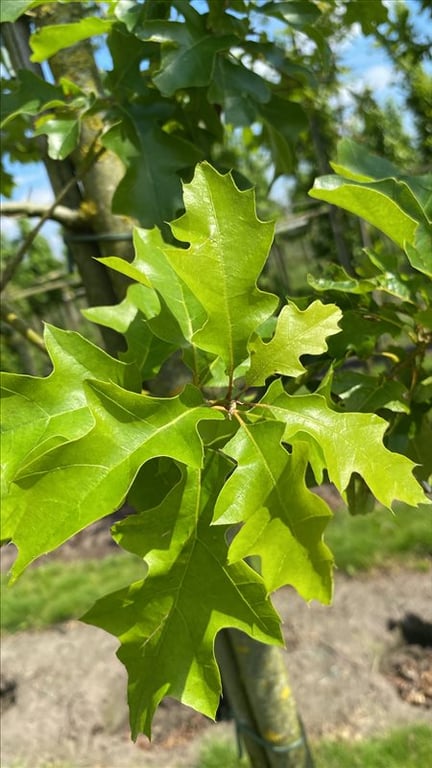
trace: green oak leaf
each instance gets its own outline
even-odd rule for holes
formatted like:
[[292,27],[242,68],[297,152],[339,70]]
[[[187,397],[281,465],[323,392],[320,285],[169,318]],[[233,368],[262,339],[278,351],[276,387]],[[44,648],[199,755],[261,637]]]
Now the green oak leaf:
[[41,62],[51,57],[59,51],[63,49],[71,46],[85,39],[109,32],[114,21],[95,17],[88,17],[76,22],[67,24],[49,25],[35,31],[30,38],[30,46],[33,52],[31,60],[35,62]]
[[343,22],[346,27],[353,24],[360,24],[364,35],[373,35],[379,25],[388,22],[388,9],[381,0],[376,0],[373,4],[366,2],[354,3],[346,3],[345,8],[345,13],[343,18]]
[[10,120],[14,119],[17,115],[24,114],[36,115],[45,105],[54,102],[64,103],[64,95],[62,89],[47,82],[30,71],[20,70],[18,74],[17,86],[12,92],[3,94],[1,101],[1,127],[7,124]]
[[362,183],[347,179],[337,175],[328,175],[317,179],[309,193],[311,197],[326,201],[345,209],[365,219],[383,232],[403,249],[406,241],[413,242],[418,222],[407,210],[418,206],[415,199],[408,186],[399,182],[395,179],[388,179],[367,183]]
[[394,190],[395,198],[399,198],[408,213],[420,221],[430,221],[432,210],[432,174],[428,173],[414,176],[406,175],[402,170],[386,159],[373,154],[367,151],[364,146],[349,139],[343,139],[338,143],[337,154],[337,161],[330,164],[334,172],[345,178],[359,182],[364,182],[395,179],[399,184]]
[[158,312],[154,313],[149,326],[155,334],[166,341],[175,343],[179,346],[184,346],[184,341],[191,342],[195,332],[201,328],[207,319],[207,315],[201,304],[184,281],[178,276],[165,252],[166,246],[158,229],[149,230],[136,228],[134,232],[135,259],[130,265],[122,259],[110,257],[101,260],[104,264],[119,271],[137,281],[154,289],[161,299]]
[[223,418],[221,413],[205,406],[199,391],[189,386],[180,396],[172,398],[156,398],[129,392],[113,383],[93,381],[85,383],[88,401],[95,424],[92,430],[79,439],[56,448],[37,459],[18,473],[2,510],[19,553],[12,569],[12,575],[15,579],[30,562],[42,554],[52,550],[82,529],[121,506],[142,464],[158,456],[168,456],[192,467],[200,467],[203,459],[203,447],[196,426],[202,419]]
[[185,214],[170,225],[177,240],[190,243],[187,249],[167,247],[165,251],[175,271],[199,300],[208,318],[202,329],[195,332],[192,340],[194,345],[223,358],[226,370],[231,373],[247,357],[247,343],[251,334],[272,314],[277,305],[277,296],[258,290],[256,282],[266,260],[273,237],[273,224],[257,220],[254,194],[252,190],[239,191],[230,175],[222,176],[209,165],[205,163],[197,166],[192,183],[184,185]]
[[[117,305],[98,306],[82,310],[82,314],[90,320],[103,326],[111,328],[124,335],[127,343],[127,352],[119,352],[119,358],[124,362],[133,364],[140,372],[142,380],[147,380],[156,376],[160,369],[162,364],[176,349],[175,345],[161,339],[153,333],[148,320],[159,315],[161,306],[156,294],[153,289],[137,283],[128,286],[126,297]],[[122,259],[117,259],[123,264],[128,264]],[[104,263],[108,263],[111,259],[107,258]]]
[[250,342],[249,349],[251,356],[251,367],[246,377],[249,385],[263,385],[268,377],[278,373],[283,375],[296,377],[303,374],[306,370],[300,361],[300,357],[305,354],[311,355],[320,354],[328,350],[326,338],[341,331],[338,323],[342,316],[340,309],[333,304],[325,305],[317,300],[304,310],[300,310],[292,301],[280,311],[273,339],[266,343],[259,337]]
[[14,22],[22,15],[28,11],[42,4],[47,0],[7,0],[0,4],[0,23],[9,22]]
[[45,344],[53,365],[53,371],[48,377],[43,378],[5,373],[1,374],[2,405],[2,495],[7,493],[17,471],[60,443],[75,440],[90,430],[94,423],[83,384],[87,379],[99,376],[117,384],[139,391],[141,383],[136,369],[114,359],[76,332],[61,330],[46,324],[44,334]]
[[409,413],[409,391],[401,382],[385,379],[381,380],[375,376],[370,376],[356,371],[342,370],[336,372],[333,380],[332,391],[339,396],[347,409],[351,411],[376,412],[382,408],[401,413]]
[[0,6],[0,22],[2,23],[15,21],[33,5],[33,0],[9,0],[9,2],[3,3]]
[[275,419],[285,424],[284,441],[307,440],[311,450],[310,461],[316,477],[321,483],[322,471],[326,468],[330,479],[342,494],[348,485],[351,475],[355,472],[362,477],[378,501],[391,510],[394,501],[398,500],[414,506],[425,502],[425,495],[412,474],[415,465],[406,457],[388,450],[382,443],[388,424],[376,415],[367,413],[345,413],[336,411],[329,407],[324,397],[315,394],[291,396],[284,391],[280,381],[274,381],[260,402],[266,415],[271,413]]
[[264,80],[259,76],[245,67],[241,63],[232,61],[219,57],[216,62],[213,74],[212,82],[208,91],[208,98],[211,103],[223,106],[224,118],[225,122],[237,126],[242,126],[255,122],[257,102],[265,102],[269,101],[271,94]]
[[147,21],[134,28],[134,33],[139,39],[147,41],[161,43],[161,65],[159,70],[152,79],[162,95],[170,97],[179,89],[200,87],[209,85],[211,80],[215,64],[215,58],[218,52],[225,51],[238,42],[238,38],[234,35],[217,35],[212,31],[206,29],[204,17],[191,7],[188,10],[188,17],[194,16],[190,24],[188,18],[185,22],[169,21]]
[[237,461],[237,467],[227,480],[218,498],[215,509],[216,523],[246,522],[232,542],[229,553],[230,562],[257,554],[261,559],[261,573],[269,593],[284,585],[292,585],[305,600],[317,599],[324,603],[330,603],[332,592],[332,555],[322,539],[323,531],[332,514],[325,503],[305,487],[304,478],[309,456],[307,445],[296,444],[291,455],[280,444],[285,429],[282,423],[267,421],[251,425],[243,423],[235,435],[222,449],[225,454]]
[[203,470],[183,467],[181,479],[158,507],[128,518],[116,526],[114,536],[121,546],[143,557],[149,569],[146,579],[100,599],[82,619],[117,636],[121,644],[117,654],[127,669],[129,678],[128,693],[132,738],[142,731],[150,737],[152,716],[163,696],[169,695],[213,718],[218,704],[221,689],[220,676],[214,653],[215,636],[223,627],[234,627],[261,641],[273,644],[281,644],[280,620],[267,597],[262,578],[245,563],[227,563],[226,527],[210,526],[215,498],[227,469],[218,455],[214,453]]
[[301,131],[307,127],[307,119],[304,111],[300,104],[283,98],[277,95],[273,94],[269,102],[260,104],[258,108],[263,120],[264,129],[267,135],[271,149],[273,161],[275,165],[275,176],[293,171],[294,161],[295,144]]
[[337,150],[337,162],[331,162],[331,166],[334,171],[345,178],[361,182],[374,181],[386,178],[397,178],[402,175],[402,171],[395,165],[385,158],[380,157],[367,151],[363,145],[349,139],[345,138],[338,143]]
[[113,212],[136,218],[140,225],[150,229],[156,225],[161,228],[175,217],[183,207],[180,173],[202,159],[203,155],[200,149],[177,135],[162,130],[157,119],[158,110],[166,111],[166,105],[150,104],[134,104],[122,110],[121,120],[106,132],[101,140],[103,145],[117,154],[126,166],[126,172],[116,189],[113,199]]
[[429,223],[420,223],[415,235],[415,239],[413,244],[405,243],[405,250],[412,266],[429,277],[432,277],[432,225]]
[[307,0],[278,0],[273,2],[267,2],[258,9],[258,12],[273,16],[282,20],[293,26],[301,28],[306,25],[315,23],[320,18],[321,12],[317,6]]
[[37,121],[36,126],[35,135],[47,135],[48,143],[48,153],[51,158],[57,160],[62,160],[72,153],[78,144],[80,131],[80,120],[74,116],[58,119],[51,116],[44,116]]

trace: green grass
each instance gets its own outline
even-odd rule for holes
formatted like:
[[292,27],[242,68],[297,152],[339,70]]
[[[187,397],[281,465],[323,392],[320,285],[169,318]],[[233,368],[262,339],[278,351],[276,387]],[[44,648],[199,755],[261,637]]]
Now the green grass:
[[425,725],[419,725],[396,730],[384,737],[371,739],[353,744],[338,742],[331,742],[323,743],[315,747],[314,755],[317,768],[426,768],[432,764],[432,728]]
[[[313,755],[316,768],[427,768],[431,765],[432,743],[432,728],[426,725],[416,725],[395,730],[383,737],[366,740],[352,744],[346,742],[330,741],[318,743],[313,746]],[[249,762],[246,755],[239,759],[235,740],[208,740],[202,746],[198,761],[193,768],[248,768]],[[70,763],[48,763],[45,768],[74,768]],[[11,768],[21,768],[22,764],[18,762]]]
[[101,560],[84,560],[68,562],[53,562],[28,571],[11,587],[6,586],[7,576],[1,576],[2,597],[1,616],[1,628],[10,632],[31,628],[40,628],[81,616],[100,597],[143,577],[145,570],[142,562],[132,555],[120,554],[110,556]]
[[[396,730],[383,737],[363,741],[352,744],[345,742],[329,741],[316,744],[312,749],[316,768],[426,768],[431,765],[432,745],[432,728],[425,725],[418,725]],[[246,768],[249,764],[245,758],[238,759],[236,746],[234,741],[208,741],[202,749],[199,760],[194,768]]]
[[248,768],[250,764],[247,756],[239,757],[237,748],[234,738],[232,741],[224,740],[220,740],[216,741],[210,740],[205,743],[201,749],[198,763],[196,764],[196,768],[231,768]]
[[397,561],[423,569],[430,568],[432,561],[432,507],[423,505],[417,509],[398,504],[396,515],[381,507],[369,514],[353,516],[343,509],[336,512],[326,531],[325,538],[334,554],[337,567],[350,573],[388,564]]
[[[6,576],[1,577],[2,597],[1,628],[10,632],[30,628],[40,628],[80,616],[100,597],[133,581],[142,578],[145,572],[142,563],[135,557],[125,553],[93,561],[53,562],[27,571],[12,588],[6,587]],[[432,561],[432,509],[424,505],[417,510],[400,505],[396,516],[383,509],[377,510],[368,515],[352,517],[345,510],[337,511],[328,528],[326,539],[335,556],[337,567],[350,573],[396,562],[401,562],[417,568],[430,568]]]

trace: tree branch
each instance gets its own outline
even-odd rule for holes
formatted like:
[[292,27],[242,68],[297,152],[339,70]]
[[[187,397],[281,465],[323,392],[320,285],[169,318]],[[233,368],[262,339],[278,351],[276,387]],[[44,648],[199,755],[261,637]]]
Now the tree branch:
[[81,211],[72,209],[66,206],[56,205],[54,209],[49,205],[45,205],[24,201],[14,201],[10,202],[4,202],[0,207],[0,215],[4,216],[29,217],[43,217],[48,213],[51,220],[56,221],[62,225],[70,229],[78,229],[83,227],[87,222],[87,218]]
[[7,264],[1,276],[0,283],[0,292],[2,292],[15,273],[16,270],[45,222],[52,217],[53,212],[61,201],[76,184],[77,180],[83,176],[96,161],[105,151],[103,147],[94,153],[93,150],[96,143],[96,138],[92,145],[94,146],[89,149],[89,153],[85,159],[83,167],[79,173],[69,179],[69,180],[56,197],[52,204],[42,216],[37,224],[28,234],[15,254]]
[[43,339],[37,332],[27,325],[27,324],[22,318],[18,317],[12,307],[6,302],[2,300],[1,307],[1,317],[5,322],[16,330],[25,338],[45,354],[48,355],[46,347]]

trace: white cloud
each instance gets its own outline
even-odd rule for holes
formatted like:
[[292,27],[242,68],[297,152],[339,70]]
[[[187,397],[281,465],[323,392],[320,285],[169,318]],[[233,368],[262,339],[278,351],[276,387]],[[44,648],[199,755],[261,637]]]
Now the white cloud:
[[367,87],[376,92],[384,90],[394,84],[396,77],[395,71],[391,65],[383,64],[379,64],[368,68],[361,74],[357,81],[358,85],[354,90],[362,90],[363,87]]

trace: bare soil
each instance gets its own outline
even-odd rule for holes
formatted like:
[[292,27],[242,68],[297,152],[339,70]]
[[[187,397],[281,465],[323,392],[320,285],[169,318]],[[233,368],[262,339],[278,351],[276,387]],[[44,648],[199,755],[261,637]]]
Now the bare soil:
[[[96,628],[72,621],[48,630],[3,636],[1,645],[2,697],[2,768],[39,768],[58,763],[77,768],[196,768],[203,740],[234,739],[233,723],[215,723],[172,700],[166,700],[155,717],[152,744],[143,736],[134,744],[130,741],[126,700],[126,673],[115,655],[117,640]],[[388,731],[394,727],[416,723],[432,723],[432,649],[405,645],[398,631],[390,632],[386,626],[389,619],[397,620],[412,612],[432,622],[432,568],[427,572],[394,568],[352,578],[337,572],[334,601],[331,607],[305,603],[289,588],[280,590],[273,599],[282,617],[287,648],[286,661],[293,689],[306,730],[312,740],[322,737],[355,740]],[[87,534],[80,534],[51,557],[103,556],[112,551],[105,523],[96,525]],[[7,551],[1,569],[9,566],[12,552]]]

